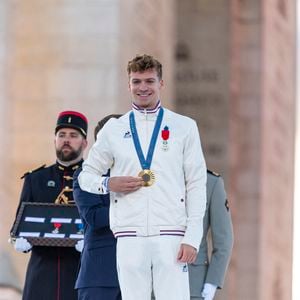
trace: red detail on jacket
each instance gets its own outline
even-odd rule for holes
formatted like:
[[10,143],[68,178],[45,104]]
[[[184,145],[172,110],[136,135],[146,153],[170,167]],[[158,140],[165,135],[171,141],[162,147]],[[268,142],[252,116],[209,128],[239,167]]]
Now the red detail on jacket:
[[161,135],[163,140],[168,140],[169,138],[169,133],[170,133],[168,128],[166,125],[162,131]]

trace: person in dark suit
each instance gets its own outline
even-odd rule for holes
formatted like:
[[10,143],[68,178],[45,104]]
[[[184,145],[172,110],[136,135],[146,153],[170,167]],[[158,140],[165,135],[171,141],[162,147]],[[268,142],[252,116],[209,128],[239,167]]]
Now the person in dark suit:
[[[213,300],[217,288],[222,288],[223,286],[226,272],[229,262],[233,245],[233,232],[231,218],[223,180],[221,176],[209,170],[207,172],[207,203],[205,215],[203,221],[203,235],[196,261],[189,265],[189,270],[190,292],[191,300],[196,300],[200,299],[209,300]],[[211,234],[212,246],[210,255],[207,238],[210,229]]]
[[[109,227],[109,207],[110,203],[109,194],[99,195],[86,192],[81,190],[77,178],[81,170],[77,170],[74,176],[73,193],[84,227],[84,242],[81,257],[80,267],[75,287],[78,289],[78,298],[81,300],[96,300],[100,299],[107,300],[121,300],[121,295],[117,274],[116,259],[116,241]],[[111,117],[117,118],[122,115],[110,115],[99,121],[95,131],[95,140],[98,132]]]
[[[82,165],[82,161],[83,152],[87,145],[86,137],[87,133],[87,120],[85,116],[80,113],[72,111],[65,111],[59,114],[55,130],[55,147],[57,159],[56,163],[48,167],[43,166],[33,171],[24,174],[24,182],[17,214],[23,202],[55,203],[74,204],[72,189],[73,173]],[[77,293],[74,288],[79,260],[81,254],[72,247],[58,247],[32,246],[26,238],[17,238],[14,242],[14,248],[20,252],[29,252],[31,249],[31,256],[28,264],[23,295],[23,300],[73,300],[77,299]]]

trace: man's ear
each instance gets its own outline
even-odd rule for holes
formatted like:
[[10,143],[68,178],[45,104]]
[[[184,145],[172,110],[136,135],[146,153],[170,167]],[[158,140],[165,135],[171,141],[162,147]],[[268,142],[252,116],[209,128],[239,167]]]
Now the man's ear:
[[86,149],[88,145],[88,142],[86,138],[85,138],[83,142],[83,146],[85,150]]

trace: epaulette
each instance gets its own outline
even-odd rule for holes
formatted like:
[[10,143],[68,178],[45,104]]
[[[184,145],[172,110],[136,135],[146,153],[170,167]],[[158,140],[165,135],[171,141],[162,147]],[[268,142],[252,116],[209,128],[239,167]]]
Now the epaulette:
[[45,164],[41,166],[36,169],[28,171],[29,172],[24,173],[22,177],[19,179],[22,179],[28,175],[29,174],[33,173],[42,169],[45,168],[46,164]]
[[207,168],[207,172],[211,174],[212,175],[217,176],[215,177],[220,177],[221,175],[215,172],[208,169]]

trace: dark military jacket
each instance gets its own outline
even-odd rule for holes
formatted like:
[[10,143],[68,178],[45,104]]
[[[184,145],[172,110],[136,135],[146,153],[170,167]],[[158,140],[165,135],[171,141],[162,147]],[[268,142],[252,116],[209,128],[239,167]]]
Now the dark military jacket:
[[[34,246],[31,251],[31,256],[28,264],[23,295],[23,300],[77,300],[77,293],[74,289],[77,273],[78,265],[80,257],[80,253],[73,247],[54,247]],[[69,167],[65,167],[57,163],[45,168],[41,168],[29,173],[25,174],[25,179],[21,195],[18,211],[22,202],[36,202],[53,203],[60,193],[62,189],[68,187],[72,190],[73,180],[73,172],[82,165],[82,160],[78,163]],[[69,201],[74,203],[72,191],[63,194],[69,199]]]

